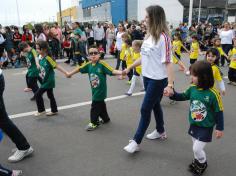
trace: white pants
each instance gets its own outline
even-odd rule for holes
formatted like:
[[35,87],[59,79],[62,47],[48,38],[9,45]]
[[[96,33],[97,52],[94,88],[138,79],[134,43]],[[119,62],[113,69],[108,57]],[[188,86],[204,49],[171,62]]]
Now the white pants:
[[133,75],[131,81],[131,85],[127,93],[132,94],[135,87],[137,77],[141,78],[140,79],[140,82],[142,86],[142,90],[143,88],[144,90],[143,79],[142,75],[139,76]]
[[204,142],[200,141],[195,138],[192,137],[193,144],[193,148],[194,158],[196,159],[201,163],[205,163],[206,161],[206,155],[204,149],[204,148],[206,144],[206,142]]

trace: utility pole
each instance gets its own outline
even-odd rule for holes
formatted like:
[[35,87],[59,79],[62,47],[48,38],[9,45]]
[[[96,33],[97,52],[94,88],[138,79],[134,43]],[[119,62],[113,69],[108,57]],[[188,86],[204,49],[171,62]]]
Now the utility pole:
[[20,20],[19,9],[18,0],[16,0],[17,13],[18,23],[19,27],[20,25]]
[[190,0],[189,11],[189,15],[188,26],[190,27],[192,24],[192,16],[193,4],[193,0]]
[[201,13],[201,0],[199,2],[199,7],[198,20],[198,25],[200,23]]
[[226,0],[225,9],[225,13],[224,20],[225,22],[228,21],[228,0]]
[[61,0],[57,0],[59,1],[59,11],[60,21],[60,25],[62,29],[62,17],[61,4]]

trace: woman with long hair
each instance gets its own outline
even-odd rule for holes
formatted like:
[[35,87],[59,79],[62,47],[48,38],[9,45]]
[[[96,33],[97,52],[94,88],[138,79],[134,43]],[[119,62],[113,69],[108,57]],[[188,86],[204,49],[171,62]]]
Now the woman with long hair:
[[129,153],[133,153],[139,150],[139,145],[141,142],[150,123],[151,117],[151,113],[153,110],[156,123],[156,129],[151,133],[147,135],[147,139],[161,139],[163,140],[167,138],[166,132],[164,126],[163,111],[160,103],[162,98],[163,94],[169,95],[173,94],[173,71],[171,57],[171,40],[169,36],[169,32],[167,26],[165,13],[163,8],[157,5],[153,6],[146,7],[146,13],[145,22],[147,26],[147,34],[142,45],[141,50],[141,57],[125,70],[124,73],[128,74],[130,70],[137,66],[142,64],[142,71],[144,83],[145,90],[146,92],[143,101],[141,109],[141,116],[140,120],[139,125],[134,136],[132,140],[130,140],[128,145],[123,148]]

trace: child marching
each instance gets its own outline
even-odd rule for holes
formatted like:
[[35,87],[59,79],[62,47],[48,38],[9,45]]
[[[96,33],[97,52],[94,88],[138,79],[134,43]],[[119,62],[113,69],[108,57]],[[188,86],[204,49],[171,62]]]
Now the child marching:
[[111,67],[105,62],[100,60],[100,53],[98,52],[98,48],[95,46],[91,46],[89,50],[89,56],[90,62],[88,62],[81,66],[75,69],[71,72],[67,73],[67,77],[70,77],[75,74],[79,72],[83,74],[83,73],[87,73],[89,76],[90,83],[92,91],[92,102],[90,116],[90,123],[87,125],[86,130],[88,131],[92,131],[98,128],[99,124],[100,124],[99,117],[102,119],[102,123],[107,123],[111,120],[107,112],[106,104],[104,100],[106,99],[107,95],[107,90],[106,75],[121,75],[123,71],[115,70]]
[[[169,98],[178,101],[183,101],[190,100],[189,119],[190,127],[188,133],[192,137],[193,145],[193,150],[194,158],[192,162],[189,166],[189,171],[198,176],[202,175],[208,166],[207,161],[206,154],[204,150],[206,144],[212,141],[212,133],[216,124],[215,134],[217,139],[223,137],[224,123],[223,110],[223,106],[220,94],[214,87],[214,80],[212,68],[210,64],[204,61],[199,61],[194,63],[191,67],[191,81],[192,85],[183,93],[174,92],[174,95]],[[167,92],[165,95],[169,96]]]

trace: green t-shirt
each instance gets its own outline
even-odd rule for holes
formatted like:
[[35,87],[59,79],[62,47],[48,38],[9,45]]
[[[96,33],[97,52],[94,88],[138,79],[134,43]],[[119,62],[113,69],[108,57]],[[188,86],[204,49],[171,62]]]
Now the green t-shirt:
[[99,61],[95,64],[91,64],[93,63],[89,62],[79,67],[79,71],[82,73],[88,73],[91,87],[92,91],[92,100],[95,101],[100,101],[104,100],[107,96],[107,90],[106,77],[107,73],[108,75],[112,75],[113,68],[109,66],[106,62],[102,61]]
[[207,90],[203,90],[198,88],[194,85],[191,85],[182,95],[185,100],[190,100],[189,119],[190,124],[202,127],[213,127],[215,124],[215,113],[218,112],[223,111],[223,107],[222,100],[220,94],[217,89],[213,88]]
[[81,29],[80,28],[76,28],[74,31],[75,36],[76,35],[79,34],[81,37],[83,34],[83,33]]
[[28,77],[38,77],[39,75],[39,70],[37,68],[35,59],[37,58],[37,51],[36,53],[35,49],[31,49],[31,51],[27,53],[26,58],[27,63],[28,71],[27,73]]
[[55,75],[54,68],[55,68],[57,64],[51,57],[47,56],[43,58],[39,61],[40,67],[40,73],[39,75],[42,79],[41,88],[49,89],[51,88],[55,88]]

